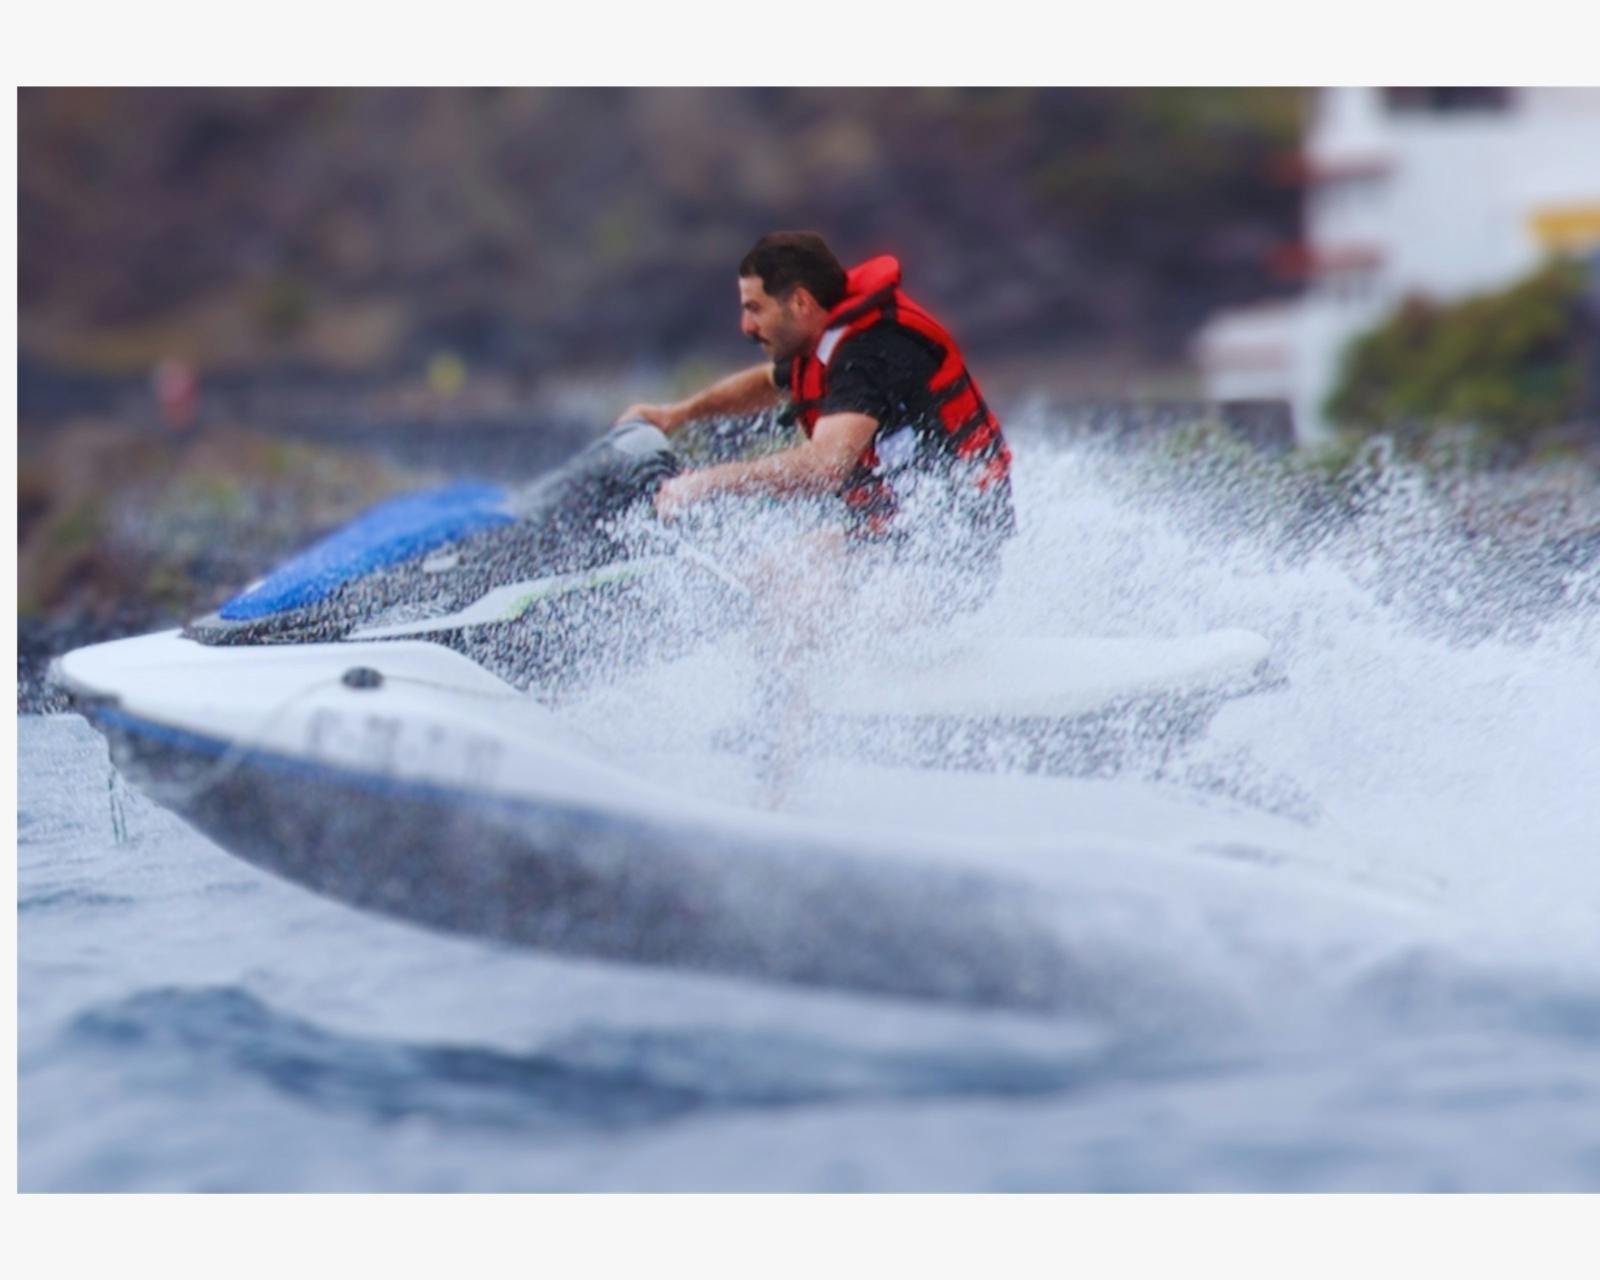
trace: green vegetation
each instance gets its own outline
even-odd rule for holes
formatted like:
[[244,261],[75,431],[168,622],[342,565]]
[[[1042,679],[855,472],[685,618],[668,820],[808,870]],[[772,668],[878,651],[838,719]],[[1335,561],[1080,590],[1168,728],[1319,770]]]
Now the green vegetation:
[[1405,452],[1418,455],[1439,451],[1521,459],[1550,447],[1542,434],[1580,419],[1588,392],[1585,362],[1597,336],[1581,312],[1584,268],[1573,262],[1555,262],[1506,290],[1443,306],[1421,298],[1409,299],[1388,320],[1352,344],[1326,411],[1354,442],[1378,433],[1390,435]]
[[96,544],[104,535],[106,520],[103,502],[97,498],[88,498],[69,508],[49,527],[48,540],[52,550],[64,555],[73,555]]
[[272,341],[284,341],[303,330],[310,319],[313,304],[311,290],[306,281],[294,275],[282,274],[271,277],[262,285],[254,301],[256,323]]
[[88,421],[59,428],[49,442],[19,468],[18,610],[21,617],[110,615],[120,606],[152,611],[151,625],[197,612],[292,550],[382,498],[417,487],[428,478],[361,455],[280,440],[239,428],[215,428],[198,440],[143,436]]

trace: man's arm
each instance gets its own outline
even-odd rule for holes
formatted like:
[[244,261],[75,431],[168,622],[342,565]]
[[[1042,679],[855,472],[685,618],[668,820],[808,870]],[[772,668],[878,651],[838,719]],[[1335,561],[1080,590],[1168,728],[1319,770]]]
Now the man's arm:
[[618,422],[642,419],[670,434],[688,422],[706,418],[757,412],[778,404],[779,394],[774,382],[771,364],[762,364],[727,377],[694,395],[671,405],[638,404],[631,406],[618,418]]
[[673,477],[659,487],[655,502],[657,513],[669,519],[686,506],[723,493],[788,495],[837,493],[879,426],[876,418],[860,413],[836,413],[820,418],[809,440],[800,446],[753,460],[728,463]]

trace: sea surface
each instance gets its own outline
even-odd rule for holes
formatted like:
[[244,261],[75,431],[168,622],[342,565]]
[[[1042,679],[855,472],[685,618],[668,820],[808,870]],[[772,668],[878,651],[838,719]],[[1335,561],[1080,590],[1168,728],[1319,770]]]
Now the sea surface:
[[[1180,635],[1229,625],[1267,636],[1280,682],[1223,706],[1195,740],[1087,774],[920,769],[819,758],[777,802],[796,816],[858,823],[867,858],[877,829],[955,840],[1060,897],[1062,934],[1097,973],[1099,999],[1052,1014],[959,1008],[551,956],[428,931],[329,901],[237,860],[123,782],[93,728],[72,714],[18,717],[19,1186],[30,1191],[1600,1191],[1600,570],[1561,527],[1525,515],[1513,539],[1460,518],[1482,504],[1438,498],[1403,468],[1378,466],[1360,500],[1334,510],[1299,488],[1206,461],[1034,442],[1018,448],[1019,535],[995,600],[967,626],[1010,635]],[[758,678],[726,645],[650,669],[562,705],[561,715],[619,759],[711,797],[729,784],[673,744],[708,744]]]

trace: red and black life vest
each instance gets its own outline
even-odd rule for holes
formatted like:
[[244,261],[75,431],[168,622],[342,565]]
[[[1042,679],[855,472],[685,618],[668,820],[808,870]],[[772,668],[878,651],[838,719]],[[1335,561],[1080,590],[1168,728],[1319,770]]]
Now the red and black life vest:
[[[938,353],[938,365],[927,385],[937,419],[912,424],[932,450],[977,489],[982,505],[996,508],[995,526],[1009,529],[1011,521],[1009,472],[1011,456],[998,421],[985,402],[952,336],[928,313],[900,289],[901,271],[898,259],[886,255],[870,259],[847,272],[847,297],[829,313],[823,332],[809,348],[793,359],[788,387],[796,416],[809,438],[821,414],[820,409],[827,394],[829,361],[840,342],[875,325],[896,325],[922,338]],[[886,532],[899,506],[877,450],[890,424],[881,424],[839,493],[870,535]]]

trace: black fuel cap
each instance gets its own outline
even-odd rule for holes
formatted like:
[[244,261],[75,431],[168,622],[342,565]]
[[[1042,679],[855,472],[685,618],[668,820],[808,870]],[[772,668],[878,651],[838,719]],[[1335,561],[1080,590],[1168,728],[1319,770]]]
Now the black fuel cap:
[[342,683],[353,689],[374,689],[382,686],[384,678],[381,672],[371,667],[353,667],[345,672],[342,677]]

